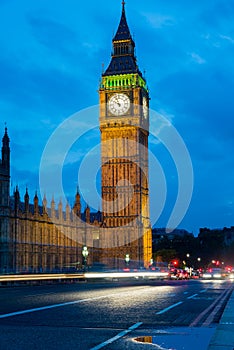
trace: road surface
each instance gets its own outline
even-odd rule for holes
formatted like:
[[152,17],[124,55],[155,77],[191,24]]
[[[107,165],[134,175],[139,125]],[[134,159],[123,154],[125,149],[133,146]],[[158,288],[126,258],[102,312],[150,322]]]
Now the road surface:
[[[167,330],[171,327],[186,327],[204,329],[214,327],[222,312],[222,302],[232,286],[231,281],[214,281],[190,280],[188,281],[141,281],[107,282],[63,284],[36,286],[8,287],[0,289],[0,349],[13,350],[40,349],[47,350],[68,349],[97,350],[102,348],[108,350],[132,349],[134,344],[133,338],[142,334],[149,335],[159,331]],[[149,348],[143,344],[143,349]]]

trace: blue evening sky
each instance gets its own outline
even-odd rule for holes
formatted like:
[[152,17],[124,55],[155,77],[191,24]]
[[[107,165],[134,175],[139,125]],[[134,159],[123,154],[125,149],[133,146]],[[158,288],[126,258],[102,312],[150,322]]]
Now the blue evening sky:
[[[186,144],[192,160],[194,171],[194,190],[191,204],[180,226],[196,234],[201,226],[214,228],[234,225],[234,157],[233,152],[234,118],[234,0],[189,1],[181,0],[127,0],[126,7],[127,20],[136,44],[136,52],[140,69],[145,70],[151,98],[150,107],[159,112],[169,119],[180,134]],[[31,199],[39,187],[38,174],[41,156],[46,143],[52,132],[67,118],[79,110],[98,104],[98,90],[103,64],[106,69],[110,59],[112,38],[117,28],[121,13],[121,0],[82,1],[72,0],[37,0],[0,0],[0,126],[3,132],[6,121],[11,142],[11,160],[12,192],[15,186],[19,185],[22,200],[27,185]],[[167,197],[165,207],[157,222],[153,224],[159,227],[165,227],[176,200],[178,185],[176,169],[165,148],[151,137],[150,147],[164,170],[167,183]],[[98,144],[100,137],[98,129],[85,136],[72,149],[65,164],[63,176],[68,200],[71,204],[76,190],[78,164],[89,149],[90,145]],[[157,174],[151,167],[151,211],[152,217],[157,208]],[[94,115],[94,125],[97,125],[98,115]],[[48,203],[51,199],[49,188],[47,189]]]

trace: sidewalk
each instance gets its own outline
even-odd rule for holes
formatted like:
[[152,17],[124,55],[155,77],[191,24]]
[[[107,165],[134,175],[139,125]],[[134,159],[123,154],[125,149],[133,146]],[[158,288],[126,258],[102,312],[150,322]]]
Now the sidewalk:
[[233,291],[231,296],[229,299],[222,316],[215,332],[212,338],[211,339],[209,346],[207,350],[234,350],[234,291]]

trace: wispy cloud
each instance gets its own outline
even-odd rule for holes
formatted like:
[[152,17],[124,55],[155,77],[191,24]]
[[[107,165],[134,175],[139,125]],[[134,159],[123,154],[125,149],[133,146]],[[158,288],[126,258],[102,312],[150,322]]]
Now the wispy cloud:
[[173,17],[165,15],[159,14],[147,13],[143,13],[143,15],[147,20],[152,27],[155,28],[161,28],[167,26],[171,26],[175,24],[175,20]]
[[198,64],[205,64],[206,62],[206,60],[204,59],[198,54],[194,52],[190,53],[187,54],[192,58],[192,60]]
[[231,44],[234,44],[234,39],[232,37],[224,35],[219,35],[219,36],[221,39],[229,41]]

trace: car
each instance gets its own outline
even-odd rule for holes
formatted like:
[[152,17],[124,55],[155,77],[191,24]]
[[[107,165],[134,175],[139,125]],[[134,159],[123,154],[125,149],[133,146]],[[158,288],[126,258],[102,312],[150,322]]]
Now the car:
[[234,267],[230,272],[228,276],[229,279],[233,280],[234,278]]
[[169,278],[172,279],[178,279],[177,273],[177,269],[175,268],[171,268],[169,272]]
[[221,279],[226,278],[226,273],[220,268],[209,268],[209,269],[205,271],[202,275],[202,278],[207,279]]
[[182,269],[180,269],[172,268],[170,271],[170,279],[174,279],[178,280],[189,279],[189,277],[190,277],[188,272]]
[[185,270],[181,269],[180,271],[179,269],[178,278],[178,279],[182,279],[180,280],[185,279],[189,279],[189,273]]
[[201,276],[201,272],[199,271],[192,271],[191,274],[190,278],[191,277],[193,279],[199,279]]

